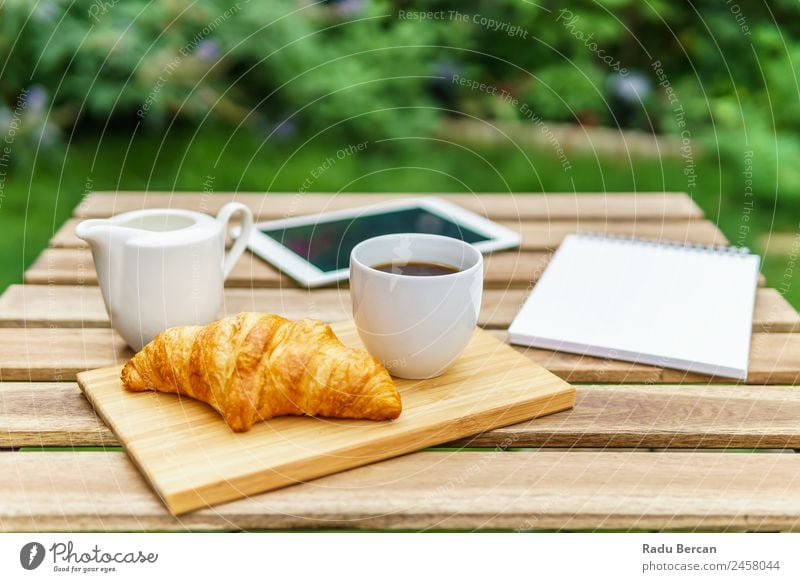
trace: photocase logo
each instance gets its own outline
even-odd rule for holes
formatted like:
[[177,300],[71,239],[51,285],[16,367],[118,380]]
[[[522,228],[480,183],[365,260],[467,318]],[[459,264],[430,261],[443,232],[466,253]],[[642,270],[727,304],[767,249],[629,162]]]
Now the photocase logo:
[[33,570],[40,566],[45,557],[45,549],[43,545],[37,542],[30,542],[23,546],[20,552],[20,562],[23,568],[27,570]]

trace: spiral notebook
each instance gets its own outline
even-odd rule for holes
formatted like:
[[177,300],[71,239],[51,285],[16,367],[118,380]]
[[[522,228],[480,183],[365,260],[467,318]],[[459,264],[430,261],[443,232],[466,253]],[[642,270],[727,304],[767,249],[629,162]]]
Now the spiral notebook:
[[760,263],[759,257],[742,248],[711,247],[679,243],[662,243],[627,237],[608,237],[580,234],[566,237],[509,328],[510,343],[587,355],[617,359],[746,380],[756,290]]

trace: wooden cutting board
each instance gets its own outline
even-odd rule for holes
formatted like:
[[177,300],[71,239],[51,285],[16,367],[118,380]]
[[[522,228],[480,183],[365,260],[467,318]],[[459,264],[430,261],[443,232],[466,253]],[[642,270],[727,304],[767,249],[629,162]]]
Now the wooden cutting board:
[[[403,401],[403,413],[397,420],[380,422],[290,416],[259,423],[246,433],[233,433],[212,407],[187,397],[152,392],[136,393],[124,390],[119,379],[120,366],[79,373],[77,383],[174,515],[301,482],[573,407],[576,393],[570,385],[482,330],[478,330],[459,360],[441,377],[419,381],[396,379]],[[332,326],[344,344],[362,347],[351,320]]]

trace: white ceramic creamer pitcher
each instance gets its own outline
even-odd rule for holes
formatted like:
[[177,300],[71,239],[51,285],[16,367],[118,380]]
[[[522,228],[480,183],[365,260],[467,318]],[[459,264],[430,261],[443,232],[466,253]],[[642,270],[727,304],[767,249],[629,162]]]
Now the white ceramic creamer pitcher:
[[[175,209],[150,209],[124,213],[109,219],[95,219],[83,221],[76,226],[75,234],[90,244],[101,290],[113,327],[129,345],[138,351],[158,333],[169,327],[181,325],[205,324],[215,320],[222,305],[224,281],[243,252],[252,229],[252,214],[247,206],[233,202],[222,207],[216,218],[197,212]],[[226,234],[229,220],[236,213],[242,213],[242,227],[232,248],[225,254]]]

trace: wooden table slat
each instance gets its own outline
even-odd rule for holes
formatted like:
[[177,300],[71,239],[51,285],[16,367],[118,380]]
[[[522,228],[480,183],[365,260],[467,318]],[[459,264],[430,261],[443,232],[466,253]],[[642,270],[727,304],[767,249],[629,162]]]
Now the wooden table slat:
[[[91,252],[85,249],[55,249],[49,248],[44,250],[25,273],[25,283],[45,285],[97,285],[97,278]],[[508,251],[489,254],[485,258],[484,284],[486,288],[511,289],[527,288],[540,278],[553,252],[518,251]],[[226,287],[249,288],[299,288],[292,280],[279,272],[273,267],[249,252],[245,252],[235,265],[226,283]],[[759,286],[764,284],[763,276],[759,277]]]
[[[28,328],[0,328],[0,381],[65,381],[74,379],[79,371],[122,364],[133,355],[121,339],[110,329]],[[550,351],[517,347],[521,351],[554,373],[571,382],[656,383],[676,383],[699,382],[731,383],[729,379],[708,377],[704,375],[637,364]],[[800,334],[770,333],[755,333],[752,337],[749,384],[800,384]],[[500,330],[490,332],[504,338],[506,333]]]
[[[444,446],[501,447],[614,447],[649,448],[800,448],[800,386],[670,385],[600,385],[577,385],[577,403],[572,410],[494,430]],[[9,448],[32,446],[48,447],[113,446],[120,445],[114,435],[98,417],[75,383],[27,382],[0,382],[0,447]]]
[[759,453],[703,453],[701,463],[697,453],[595,452],[555,451],[547,452],[420,452],[175,518],[166,509],[123,453],[5,453],[0,456],[0,488],[4,497],[0,509],[0,526],[3,530],[72,531],[299,528],[460,529],[491,528],[520,529],[661,529],[794,530],[800,525],[800,455]]
[[[63,285],[97,285],[97,277],[91,252],[86,249],[45,249],[25,273],[25,283],[30,284]],[[256,257],[249,252],[245,252],[234,267],[226,283],[228,287],[256,286],[254,287],[297,287],[292,281],[262,260]],[[500,276],[499,271],[496,276]]]
[[[627,362],[538,349],[516,347],[521,351],[551,371],[569,382],[646,383],[730,383],[729,379],[707,376],[702,374]],[[800,334],[756,333],[752,335],[747,384],[800,384]],[[506,336],[504,331],[492,331],[499,335]]]
[[[542,251],[555,249],[566,235],[574,233],[599,233],[611,235],[626,235],[668,241],[688,242],[696,244],[725,245],[729,242],[714,223],[708,220],[679,218],[660,221],[632,220],[616,221],[592,220],[558,220],[546,221],[526,220],[521,222],[516,220],[500,220],[499,223],[521,234],[522,239],[521,246],[522,250]],[[49,246],[53,248],[88,248],[88,244],[75,236],[74,231],[76,225],[84,219],[71,218],[59,229],[51,240]]]
[[[0,298],[0,327],[109,327],[109,320],[99,288],[91,286],[12,285]],[[257,289],[227,288],[225,292],[224,306],[221,316],[247,311],[260,311],[275,312],[292,319],[310,317],[329,322],[339,321],[351,317],[351,305],[348,289],[334,288],[313,291],[293,288],[283,289]],[[754,332],[800,332],[800,315],[776,289],[758,288],[753,323]],[[484,293],[479,323],[482,327],[504,329],[509,326],[528,294],[526,289],[487,289]]]
[[687,194],[676,192],[600,193],[514,193],[432,194],[386,193],[352,194],[330,193],[282,193],[222,192],[208,193],[186,192],[95,192],[90,194],[75,208],[74,216],[83,218],[106,217],[132,210],[160,207],[173,207],[215,214],[225,203],[233,200],[246,204],[258,219],[274,219],[370,205],[391,200],[429,196],[439,196],[461,206],[496,219],[550,220],[565,219],[635,220],[662,220],[666,218],[700,218],[704,213]]
[[116,438],[111,431],[97,415],[76,384],[72,382],[0,382],[0,447],[6,448],[29,447],[51,447],[118,446]]
[[655,448],[734,448],[765,449],[800,448],[800,386],[682,385],[627,385],[597,384],[576,386],[577,399],[575,409],[547,417],[498,429],[454,444],[493,447],[501,445],[519,447],[604,447]]

